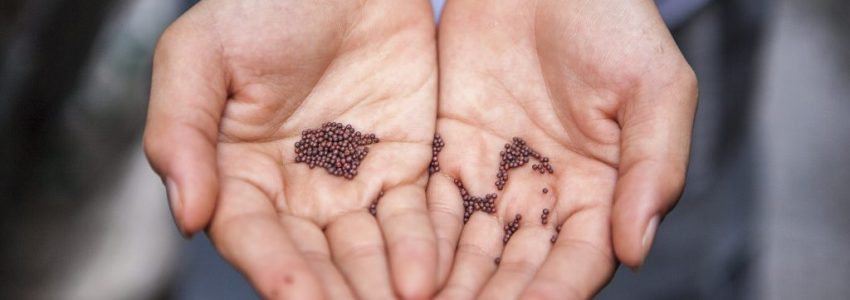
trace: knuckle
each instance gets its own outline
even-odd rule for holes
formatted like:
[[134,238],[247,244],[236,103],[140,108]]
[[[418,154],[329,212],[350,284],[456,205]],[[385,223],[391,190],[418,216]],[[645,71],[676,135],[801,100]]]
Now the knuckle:
[[467,255],[475,257],[480,257],[484,258],[489,257],[488,252],[482,247],[478,245],[465,242],[461,242],[463,243],[458,244],[457,253],[459,255]]
[[436,298],[437,299],[445,300],[454,299],[474,299],[477,292],[472,288],[468,286],[455,283],[449,283],[444,289]]
[[347,260],[351,261],[363,259],[366,259],[383,256],[384,254],[384,245],[379,243],[372,243],[368,244],[360,245],[353,246],[340,253],[338,257],[341,260]]
[[499,266],[500,271],[510,273],[521,274],[525,275],[534,274],[537,269],[537,265],[531,261],[525,258],[521,258],[517,260],[502,260]]

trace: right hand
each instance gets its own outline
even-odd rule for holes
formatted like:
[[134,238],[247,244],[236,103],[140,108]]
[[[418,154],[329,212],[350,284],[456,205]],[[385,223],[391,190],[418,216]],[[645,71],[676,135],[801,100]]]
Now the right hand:
[[[612,276],[618,263],[638,268],[648,252],[660,218],[676,203],[683,187],[697,94],[695,77],[651,1],[587,0],[508,0],[492,1],[454,0],[446,3],[439,30],[440,98],[437,125],[446,145],[439,157],[442,171],[429,179],[428,201],[439,242],[439,282],[446,282],[440,296],[445,299],[590,299]],[[479,195],[494,192],[501,150],[514,137],[522,137],[532,148],[551,159],[555,174],[535,174],[530,165],[510,171],[509,181],[496,200],[497,214],[474,213],[467,224],[462,224],[463,206],[452,178],[461,179],[472,194]],[[503,246],[503,226],[518,214],[522,214],[521,228]],[[540,221],[543,208],[551,211],[546,226]],[[557,225],[563,225],[555,243],[549,242]],[[502,257],[498,266],[494,263],[495,257]]]

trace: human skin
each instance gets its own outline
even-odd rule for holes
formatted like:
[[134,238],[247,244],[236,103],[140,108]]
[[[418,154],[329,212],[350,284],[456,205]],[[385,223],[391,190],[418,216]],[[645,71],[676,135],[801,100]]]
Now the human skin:
[[[428,202],[438,241],[440,299],[584,299],[592,297],[609,281],[619,263],[638,269],[650,249],[659,221],[677,202],[684,185],[693,119],[697,101],[697,81],[651,1],[579,0],[497,1],[448,0],[441,18],[438,43],[440,82],[437,128],[446,145],[439,156],[441,171],[429,179]],[[538,175],[529,165],[509,171],[510,179],[497,198],[497,214],[474,213],[467,224],[462,224],[463,206],[453,178],[461,179],[471,194],[480,195],[497,191],[494,184],[502,147],[514,137],[524,138],[531,147],[551,159],[555,174]],[[521,227],[503,247],[503,226],[522,213]],[[548,225],[541,225],[540,214],[545,207],[551,211]],[[549,242],[558,224],[564,224],[555,244]],[[494,264],[495,257],[502,257],[499,265]]]
[[[436,240],[426,206],[425,189],[436,115],[437,73],[435,27],[428,1],[375,0],[371,1],[242,1],[208,0],[195,5],[163,33],[155,53],[150,104],[143,145],[151,164],[166,184],[172,211],[179,228],[187,237],[204,229],[221,255],[245,275],[264,299],[428,298],[436,291]],[[350,124],[364,133],[375,133],[382,141],[372,146],[353,181],[329,175],[325,170],[294,163],[294,144],[304,129],[316,128],[328,120]],[[382,190],[384,194],[374,218],[366,209]]]

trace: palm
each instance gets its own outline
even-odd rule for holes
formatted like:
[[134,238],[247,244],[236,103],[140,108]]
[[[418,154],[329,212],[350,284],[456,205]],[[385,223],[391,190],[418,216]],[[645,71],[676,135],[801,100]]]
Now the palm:
[[[328,298],[388,298],[396,294],[427,294],[433,284],[429,240],[434,240],[425,211],[424,194],[436,106],[436,64],[433,29],[428,2],[375,1],[361,6],[358,1],[337,1],[331,4],[317,2],[233,1],[207,1],[196,6],[170,29],[172,36],[187,30],[193,55],[210,58],[201,75],[209,79],[206,88],[223,99],[216,143],[219,184],[219,200],[209,231],[213,241],[224,256],[238,267],[266,297],[274,297],[290,288],[308,290],[311,285],[322,285]],[[376,133],[381,142],[372,146],[353,181],[295,163],[294,144],[304,130],[331,121],[346,123],[366,133]],[[367,207],[383,190],[386,194],[378,208],[378,221],[368,213]],[[389,263],[384,250],[388,243]],[[398,278],[390,279],[390,269]]]
[[[598,23],[598,18],[614,18],[610,12],[594,11],[611,5],[576,1],[538,1],[536,7],[524,1],[481,4],[468,2],[456,2],[446,7],[441,25],[439,42],[441,85],[437,130],[443,136],[446,145],[439,157],[443,176],[432,176],[429,186],[429,203],[440,243],[440,281],[448,280],[441,296],[452,299],[479,296],[484,299],[517,298],[533,279],[558,296],[588,297],[610,278],[616,263],[611,243],[611,214],[620,161],[623,111],[646,86],[665,84],[658,75],[670,70],[650,70],[667,59],[661,47],[670,47],[663,34],[629,35],[641,28],[652,28],[658,20],[646,20],[627,15],[614,22]],[[496,192],[495,180],[500,158],[499,153],[512,137],[522,137],[533,149],[550,158],[555,174],[540,175],[529,166],[512,170],[507,185],[500,193],[495,216],[477,213],[462,227],[459,217],[463,210],[457,188],[452,185],[451,178],[460,178],[472,195]],[[502,226],[511,222],[516,214],[522,214],[521,228],[504,247]],[[553,211],[546,226],[540,221],[543,208]],[[560,223],[563,227],[555,244],[549,242]],[[456,242],[457,248],[453,268],[451,256]],[[494,263],[495,257],[502,257],[499,266]]]

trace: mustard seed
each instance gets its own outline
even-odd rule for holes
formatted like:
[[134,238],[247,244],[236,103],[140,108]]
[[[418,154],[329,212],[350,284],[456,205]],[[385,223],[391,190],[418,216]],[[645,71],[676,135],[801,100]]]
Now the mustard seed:
[[541,222],[544,226],[545,225],[549,222],[548,221],[549,210],[544,208],[541,215]]
[[524,140],[518,137],[513,137],[510,144],[505,144],[504,149],[500,154],[501,159],[499,168],[497,172],[495,184],[498,190],[502,190],[506,184],[508,179],[508,170],[521,167],[530,162],[529,158],[533,158],[541,162],[532,165],[532,169],[542,174],[546,172],[553,173],[554,169],[549,163],[549,158],[542,156],[536,151],[528,146]]
[[429,168],[429,174],[436,173],[440,171],[439,161],[438,160],[438,156],[442,149],[445,145],[441,137],[438,132],[434,137],[432,144],[432,159]]
[[356,176],[359,165],[368,153],[368,145],[378,143],[379,139],[373,134],[363,134],[355,129],[350,125],[345,125],[335,122],[327,122],[317,129],[309,129],[302,131],[301,139],[295,143],[295,163],[306,163],[311,170],[317,166],[323,168],[330,174],[351,180]]
[[556,233],[550,238],[550,242],[553,244],[557,241],[558,235],[561,232],[563,224],[561,224],[556,227]]
[[459,179],[454,179],[454,183],[458,188],[463,202],[464,210],[463,223],[467,223],[472,214],[477,211],[482,211],[489,214],[495,214],[496,212],[495,200],[497,199],[497,193],[489,193],[482,197],[474,196],[467,191]]
[[506,224],[504,227],[505,234],[503,238],[503,244],[507,244],[507,243],[515,232],[519,229],[520,225],[521,215],[516,213],[515,217],[510,224]]
[[380,199],[383,197],[384,193],[383,191],[380,191],[377,198],[370,203],[369,211],[371,215],[376,216],[377,214],[377,205]]

